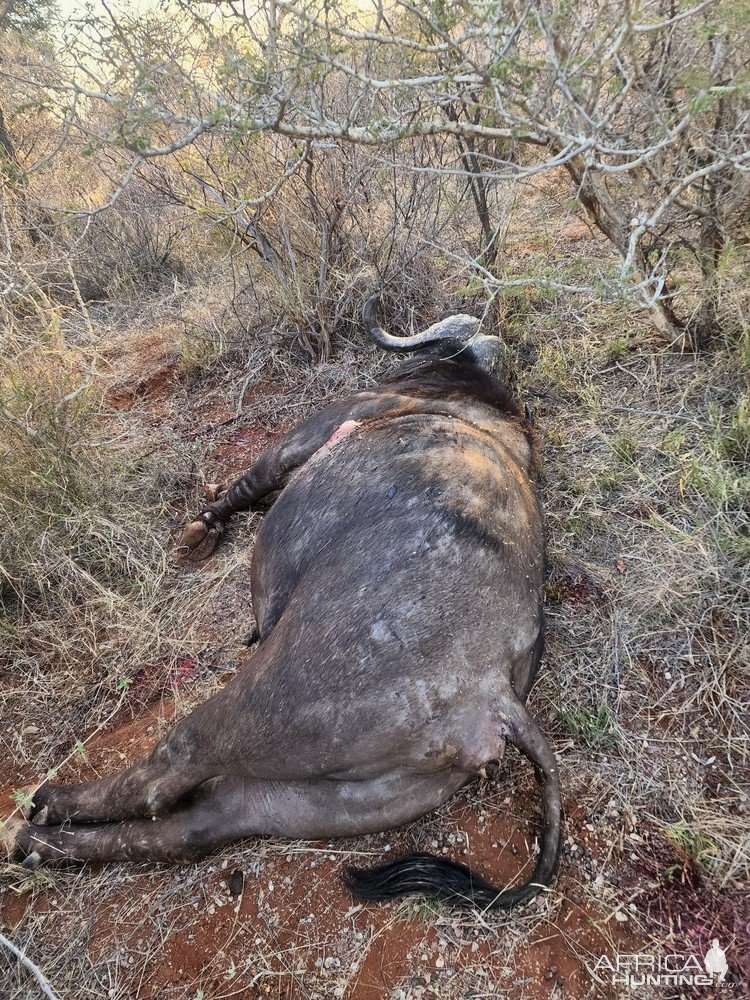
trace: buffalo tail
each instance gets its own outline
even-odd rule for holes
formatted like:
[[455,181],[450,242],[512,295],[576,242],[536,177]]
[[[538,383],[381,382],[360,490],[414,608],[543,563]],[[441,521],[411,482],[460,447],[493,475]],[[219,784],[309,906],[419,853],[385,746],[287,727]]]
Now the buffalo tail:
[[424,852],[416,852],[401,856],[388,863],[368,868],[348,868],[344,875],[344,883],[355,896],[368,901],[378,901],[418,894],[435,898],[455,905],[485,909],[508,909],[533,897],[550,882],[557,868],[561,831],[561,794],[558,765],[546,736],[521,702],[514,699],[508,711],[503,712],[503,721],[509,730],[508,738],[532,762],[542,792],[543,804],[543,829],[540,849],[534,870],[529,880],[520,886],[504,890],[494,885],[464,864]]

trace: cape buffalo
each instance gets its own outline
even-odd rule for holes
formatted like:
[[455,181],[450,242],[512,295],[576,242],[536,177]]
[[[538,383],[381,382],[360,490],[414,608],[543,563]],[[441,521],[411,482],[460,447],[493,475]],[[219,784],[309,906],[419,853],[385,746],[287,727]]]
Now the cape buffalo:
[[419,352],[376,387],[330,404],[278,440],[227,491],[219,491],[181,537],[187,558],[204,559],[211,553],[231,516],[277,494],[256,536],[250,582],[260,644],[250,661],[225,688],[173,727],[149,755],[118,775],[65,787],[44,784],[35,792],[32,819],[17,830],[13,849],[30,867],[45,859],[191,861],[235,839],[256,835],[322,838],[386,831],[432,811],[503,753],[506,738],[533,762],[543,795],[544,815],[538,860],[529,881],[514,888],[499,889],[462,864],[426,853],[412,853],[371,869],[349,869],[345,882],[359,898],[376,900],[418,893],[488,908],[508,907],[530,897],[553,877],[562,823],[557,762],[544,735],[525,707],[543,649],[544,528],[530,478],[534,445],[528,421],[496,376],[505,350],[499,338],[480,335],[476,318],[455,315],[411,337],[390,336],[375,321],[376,296],[365,303],[364,324],[383,348]]

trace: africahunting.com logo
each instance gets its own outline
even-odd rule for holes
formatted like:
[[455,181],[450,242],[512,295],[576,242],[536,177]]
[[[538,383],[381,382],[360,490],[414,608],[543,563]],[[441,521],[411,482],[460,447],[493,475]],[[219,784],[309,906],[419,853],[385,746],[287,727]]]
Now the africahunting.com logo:
[[588,970],[599,983],[636,989],[645,986],[667,987],[682,986],[696,986],[733,988],[735,984],[726,981],[728,965],[725,951],[720,946],[719,939],[713,939],[711,947],[701,962],[697,956],[675,953],[667,953],[662,955],[642,954],[619,954],[612,957],[603,955],[592,965],[588,964]]

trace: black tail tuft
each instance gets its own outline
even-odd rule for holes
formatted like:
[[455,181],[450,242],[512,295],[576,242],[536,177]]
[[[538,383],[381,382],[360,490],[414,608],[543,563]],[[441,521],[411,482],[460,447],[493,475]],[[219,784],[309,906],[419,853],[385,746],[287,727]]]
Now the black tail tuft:
[[[355,896],[368,901],[377,901],[417,894],[439,899],[454,905],[486,909],[505,908],[522,900],[514,892],[507,893],[492,884],[464,864],[423,852],[415,852],[397,858],[390,862],[369,868],[348,868],[344,874],[344,883]],[[527,895],[534,894],[535,888]]]

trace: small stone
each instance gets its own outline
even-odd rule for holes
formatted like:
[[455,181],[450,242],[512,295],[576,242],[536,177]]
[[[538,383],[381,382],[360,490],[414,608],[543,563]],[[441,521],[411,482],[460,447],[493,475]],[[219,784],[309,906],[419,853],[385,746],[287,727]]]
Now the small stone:
[[445,961],[442,955],[438,955],[435,961],[436,968],[441,969],[445,967]]

